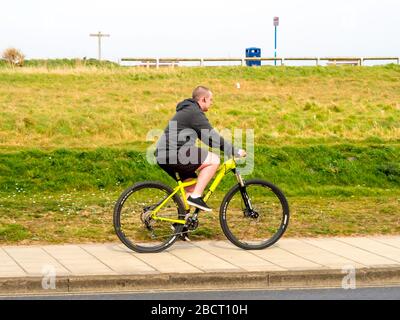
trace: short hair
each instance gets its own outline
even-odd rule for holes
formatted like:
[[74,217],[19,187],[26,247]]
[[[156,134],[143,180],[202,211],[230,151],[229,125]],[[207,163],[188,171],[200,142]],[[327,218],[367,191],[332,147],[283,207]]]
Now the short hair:
[[211,91],[209,88],[202,86],[198,86],[193,90],[192,97],[195,101],[199,101],[202,97],[207,97],[210,95]]

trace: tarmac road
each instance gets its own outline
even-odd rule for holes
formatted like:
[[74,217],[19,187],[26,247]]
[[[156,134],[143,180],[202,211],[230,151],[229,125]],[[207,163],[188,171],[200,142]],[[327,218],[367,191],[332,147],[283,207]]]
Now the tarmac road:
[[400,300],[400,287],[372,287],[370,288],[348,289],[335,288],[321,289],[302,289],[280,290],[263,290],[207,291],[191,291],[179,292],[175,291],[161,292],[131,292],[109,293],[77,294],[54,295],[44,296],[30,296],[0,297],[0,300],[96,300],[192,300],[288,300]]

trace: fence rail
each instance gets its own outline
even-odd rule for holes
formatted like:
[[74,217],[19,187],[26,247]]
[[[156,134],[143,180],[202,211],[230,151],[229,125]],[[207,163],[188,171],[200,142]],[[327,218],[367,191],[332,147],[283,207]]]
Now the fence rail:
[[178,66],[182,62],[190,62],[199,63],[200,66],[205,66],[205,62],[239,62],[243,67],[247,61],[276,61],[283,65],[288,61],[314,61],[318,67],[322,61],[326,61],[328,65],[332,65],[349,64],[363,66],[365,61],[397,61],[397,64],[400,64],[400,57],[286,57],[288,58],[280,57],[264,57],[242,58],[178,58],[174,57],[170,58],[153,58],[146,57],[142,58],[122,58],[120,62],[137,62],[140,66],[153,67],[159,68],[161,66]]

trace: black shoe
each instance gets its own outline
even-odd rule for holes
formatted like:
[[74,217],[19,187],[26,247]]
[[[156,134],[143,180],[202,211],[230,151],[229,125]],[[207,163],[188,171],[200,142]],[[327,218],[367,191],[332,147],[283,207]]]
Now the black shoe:
[[201,197],[197,198],[192,198],[190,195],[187,200],[188,204],[189,204],[195,207],[208,212],[212,211],[212,209],[208,207],[206,203],[205,203]]

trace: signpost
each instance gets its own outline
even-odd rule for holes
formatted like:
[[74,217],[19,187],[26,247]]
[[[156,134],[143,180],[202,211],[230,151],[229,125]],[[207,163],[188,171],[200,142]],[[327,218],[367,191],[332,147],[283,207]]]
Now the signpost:
[[[275,59],[277,56],[277,28],[279,25],[279,17],[274,17],[273,22],[275,29],[275,47],[274,45],[275,49]],[[277,63],[276,64],[276,59],[275,62],[275,67]]]
[[100,32],[96,33],[98,34],[90,34],[91,37],[98,37],[98,60],[101,61],[101,38],[104,37],[110,37],[110,35],[108,34],[103,34]]

